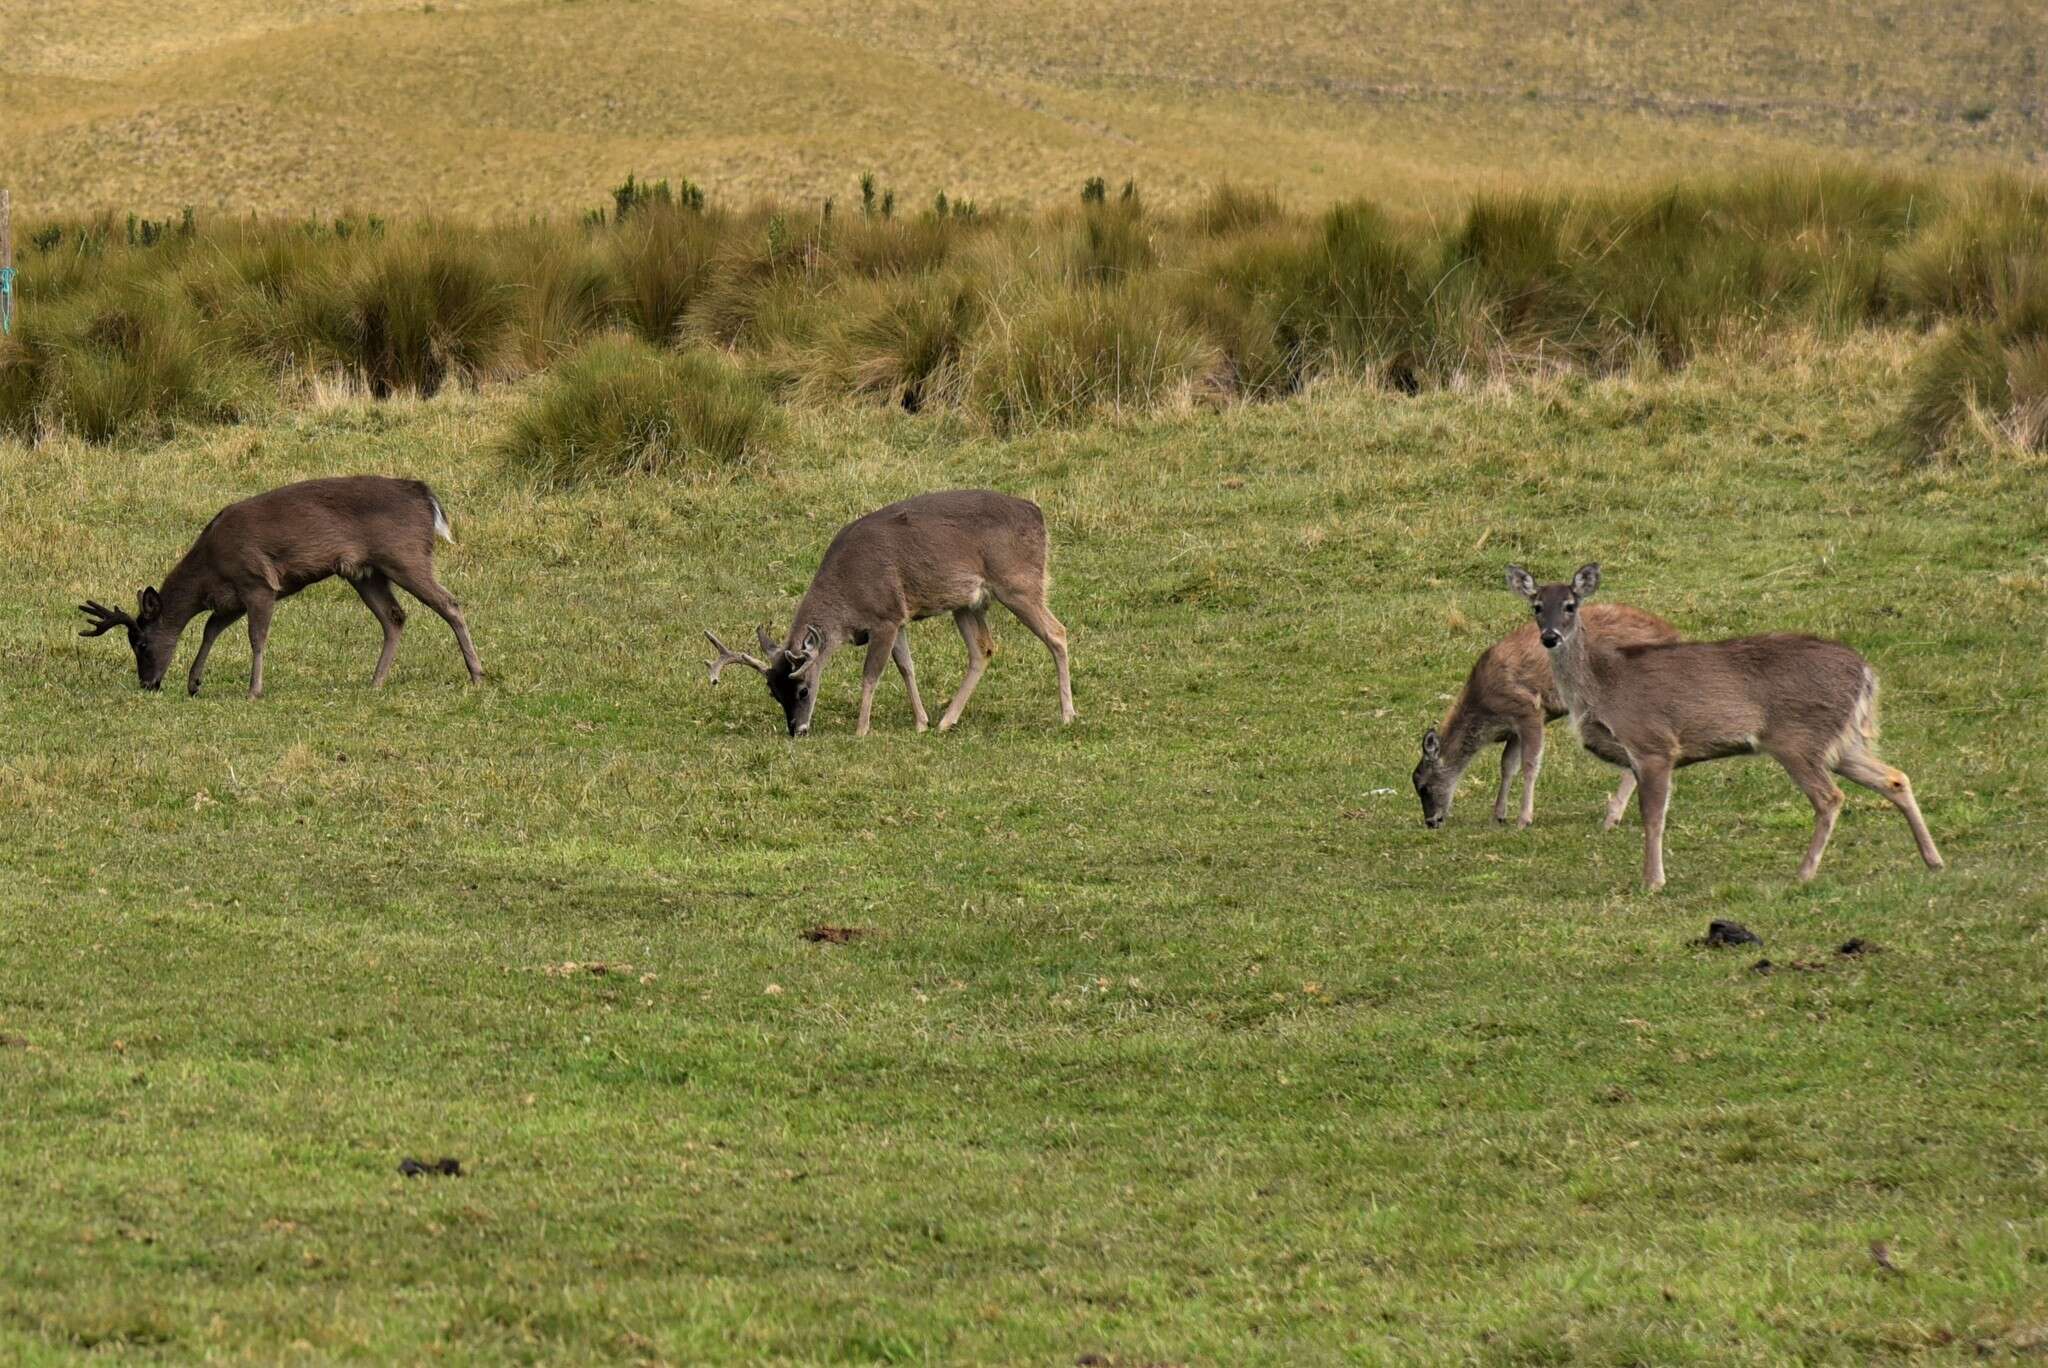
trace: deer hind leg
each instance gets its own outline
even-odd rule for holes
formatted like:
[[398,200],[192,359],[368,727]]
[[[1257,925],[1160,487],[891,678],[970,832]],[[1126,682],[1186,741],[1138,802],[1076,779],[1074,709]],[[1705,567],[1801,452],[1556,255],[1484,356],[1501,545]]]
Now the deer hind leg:
[[1616,790],[1609,800],[1602,824],[1602,831],[1611,831],[1622,819],[1625,814],[1629,801],[1637,786],[1636,775],[1632,769],[1624,769]]
[[1517,733],[1509,736],[1503,745],[1500,780],[1493,811],[1493,820],[1497,823],[1506,823],[1508,810],[1508,803],[1514,780],[1521,770],[1523,754],[1521,736]]
[[1800,882],[1810,881],[1816,874],[1844,802],[1843,795],[1824,765],[1807,759],[1779,756],[1780,761],[1794,781],[1807,795],[1815,810],[1815,825],[1809,847],[1797,873]]
[[908,639],[908,631],[899,631],[892,649],[893,657],[905,684],[913,711],[916,731],[922,733],[928,729],[929,719],[918,689]]
[[1662,887],[1665,882],[1662,845],[1666,814],[1671,790],[1672,766],[1669,760],[1659,759],[1640,762],[1635,771],[1640,786],[1637,793],[1645,836],[1643,880],[1647,890],[1654,891]]
[[373,674],[372,687],[383,687],[393,666],[401,634],[408,616],[392,592],[390,581],[382,572],[371,570],[352,582],[362,600],[382,626],[384,634],[382,650]]
[[1864,745],[1856,745],[1844,753],[1833,765],[1835,773],[1880,794],[1897,807],[1908,822],[1924,862],[1931,869],[1942,869],[1944,864],[1918,807],[1909,778],[1905,773],[1885,764]]
[[1045,645],[1052,656],[1057,671],[1062,724],[1072,723],[1077,716],[1072,699],[1066,630],[1045,604],[1043,583],[1027,586],[1007,586],[996,590],[996,595]]
[[245,593],[244,598],[252,656],[249,696],[252,700],[260,698],[263,692],[264,658],[271,621],[276,599],[267,589]]
[[955,611],[954,619],[965,643],[968,660],[967,669],[959,687],[938,724],[941,732],[949,730],[957,723],[976,687],[995,645],[982,609],[964,608]]
[[204,670],[216,639],[224,629],[243,616],[243,609],[217,610],[210,614],[204,627],[202,640],[188,671],[188,696],[196,696],[201,689]]
[[1522,798],[1517,829],[1526,829],[1533,823],[1536,785],[1543,757],[1545,736],[1543,720],[1539,711],[1533,718],[1525,720],[1521,728],[1522,774]]
[[443,618],[451,628],[457,640],[472,684],[482,684],[483,672],[458,601],[436,579],[430,565],[393,565],[379,566],[387,577]]
[[864,665],[856,734],[863,737],[869,733],[873,698],[883,671],[893,652],[895,642],[900,638],[900,629],[892,625],[874,630],[870,636],[867,655]]

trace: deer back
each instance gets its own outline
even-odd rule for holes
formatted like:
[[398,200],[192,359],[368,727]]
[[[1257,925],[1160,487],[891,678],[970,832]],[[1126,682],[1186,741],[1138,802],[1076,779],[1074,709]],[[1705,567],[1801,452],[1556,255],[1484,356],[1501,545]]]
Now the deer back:
[[206,582],[210,599],[262,587],[281,596],[333,575],[357,579],[378,565],[430,559],[440,508],[424,482],[357,475],[289,484],[228,506],[209,523],[173,577],[188,573]]
[[923,494],[886,506],[845,525],[829,545],[791,627],[792,644],[812,625],[845,639],[884,623],[896,624],[987,603],[992,585],[1043,584],[1046,561],[1046,531],[1042,512],[1033,502],[982,489]]

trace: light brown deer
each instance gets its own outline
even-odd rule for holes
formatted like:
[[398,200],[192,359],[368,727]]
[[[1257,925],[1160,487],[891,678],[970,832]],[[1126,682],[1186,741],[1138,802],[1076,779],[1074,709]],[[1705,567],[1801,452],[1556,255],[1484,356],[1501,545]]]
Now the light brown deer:
[[[1512,784],[1518,773],[1522,780],[1519,830],[1533,823],[1536,785],[1544,751],[1546,723],[1567,713],[1534,623],[1523,624],[1480,655],[1442,724],[1423,735],[1421,760],[1411,777],[1429,829],[1441,828],[1450,813],[1455,790],[1467,768],[1486,746],[1503,742],[1500,782],[1493,810],[1494,821],[1505,823]],[[1631,606],[1599,604],[1585,610],[1606,635],[1620,645],[1678,640],[1677,630],[1664,620]],[[1626,771],[1606,807],[1602,830],[1611,830],[1620,820],[1635,785],[1634,773]]]
[[438,613],[452,627],[472,683],[482,682],[482,671],[458,602],[437,580],[433,566],[433,539],[453,540],[445,513],[426,483],[373,476],[356,476],[296,482],[230,505],[217,514],[158,588],[142,588],[134,616],[90,601],[79,608],[94,623],[80,635],[93,636],[124,626],[144,690],[160,689],[184,627],[197,613],[210,612],[188,674],[188,694],[199,693],[205,664],[219,633],[246,614],[252,651],[249,697],[262,696],[265,647],[276,602],[333,575],[348,579],[384,630],[384,643],[371,684],[382,687],[392,667],[406,615],[392,591],[394,583]]
[[1644,884],[1653,891],[1665,883],[1662,838],[1673,769],[1698,762],[1762,752],[1778,760],[1811,801],[1816,813],[1814,833],[1798,874],[1802,882],[1814,878],[1845,799],[1830,774],[1847,778],[1882,795],[1903,813],[1928,868],[1944,866],[1916,803],[1908,775],[1884,763],[1876,753],[1878,676],[1860,654],[1837,642],[1801,635],[1766,635],[1718,641],[1625,645],[1612,640],[1581,604],[1600,587],[1600,566],[1589,562],[1569,582],[1538,585],[1521,566],[1508,566],[1507,585],[1528,600],[1564,701],[1585,747],[1603,760],[1631,769],[1639,783],[1639,804],[1645,831]]
[[867,645],[857,735],[868,734],[874,693],[885,665],[892,656],[904,680],[918,731],[927,729],[928,717],[918,691],[905,627],[909,622],[950,612],[967,646],[968,670],[938,725],[942,732],[956,725],[995,647],[984,613],[992,598],[1009,609],[1047,646],[1057,670],[1062,723],[1074,721],[1066,631],[1047,606],[1049,541],[1042,511],[1031,502],[983,489],[928,493],[892,504],[849,523],[833,538],[781,644],[757,627],[763,658],[729,649],[707,629],[718,656],[708,664],[714,686],[725,666],[739,662],[761,673],[782,709],[792,738],[808,734],[824,664],[843,645]]

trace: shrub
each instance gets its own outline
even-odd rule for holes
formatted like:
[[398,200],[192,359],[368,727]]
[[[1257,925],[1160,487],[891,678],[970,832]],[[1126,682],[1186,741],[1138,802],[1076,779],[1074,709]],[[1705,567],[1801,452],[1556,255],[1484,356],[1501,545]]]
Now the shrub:
[[552,240],[538,233],[517,239],[510,247],[517,259],[506,264],[504,274],[520,281],[512,325],[512,350],[524,369],[542,369],[595,334],[604,330],[620,316],[623,290],[609,259],[586,239]]
[[561,485],[621,475],[708,471],[733,466],[756,456],[771,427],[772,407],[763,389],[728,358],[707,350],[668,355],[634,339],[615,336],[594,340],[552,371],[515,420],[502,448],[507,464],[544,484]]
[[1192,225],[1197,233],[1212,237],[1237,235],[1276,225],[1285,219],[1286,213],[1276,196],[1267,191],[1250,190],[1225,181],[1213,186],[1192,214]]
[[1015,314],[997,308],[966,359],[966,403],[998,430],[1079,421],[1095,413],[1128,413],[1224,392],[1225,360],[1216,346],[1176,314],[1169,301],[1157,291],[1139,286],[1115,286],[1094,290],[1055,293],[1030,300]]
[[1359,373],[1377,375],[1398,388],[1413,389],[1423,362],[1424,342],[1420,328],[1421,303],[1425,297],[1420,260],[1375,207],[1360,200],[1335,206],[1323,216],[1320,239],[1311,254],[1305,289],[1319,332],[1335,363]]
[[1318,339],[1318,321],[1310,291],[1312,269],[1310,240],[1298,230],[1283,227],[1249,235],[1218,247],[1173,279],[1174,300],[1182,317],[1220,348],[1224,361],[1224,381],[1233,392],[1247,399],[1272,399],[1301,389],[1327,350]]

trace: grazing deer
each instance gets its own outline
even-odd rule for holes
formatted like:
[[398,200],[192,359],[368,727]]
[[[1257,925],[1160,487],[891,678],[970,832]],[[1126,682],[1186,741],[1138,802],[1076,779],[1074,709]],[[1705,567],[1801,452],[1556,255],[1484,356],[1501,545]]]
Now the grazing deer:
[[1049,541],[1042,511],[1032,502],[984,489],[928,493],[894,503],[849,523],[833,538],[781,645],[757,627],[763,658],[729,649],[707,629],[718,656],[708,663],[714,686],[725,666],[739,662],[761,673],[782,709],[792,738],[807,735],[825,663],[842,645],[867,645],[856,735],[868,734],[874,693],[886,662],[893,657],[907,688],[918,732],[928,725],[904,628],[910,622],[950,611],[967,646],[968,670],[938,725],[941,732],[956,725],[995,647],[984,613],[991,598],[1007,607],[1047,646],[1057,670],[1062,723],[1074,721],[1066,631],[1047,606]]
[[373,476],[358,476],[297,482],[230,505],[217,514],[158,588],[142,588],[135,616],[90,601],[79,608],[94,623],[80,635],[97,637],[115,627],[125,627],[143,689],[159,689],[184,627],[199,612],[210,612],[188,675],[188,695],[200,692],[204,666],[220,632],[246,614],[252,653],[249,697],[262,695],[265,647],[275,603],[307,586],[337,575],[349,580],[384,630],[384,643],[371,684],[382,687],[391,670],[406,615],[391,589],[394,583],[438,613],[453,629],[472,683],[481,683],[482,671],[457,600],[436,580],[433,567],[433,538],[453,540],[445,514],[426,483]]
[[[1484,747],[1496,742],[1503,743],[1500,781],[1493,812],[1495,822],[1506,822],[1511,785],[1519,771],[1522,791],[1518,829],[1533,823],[1536,784],[1544,750],[1546,723],[1567,713],[1534,623],[1523,625],[1482,653],[1441,725],[1423,735],[1421,761],[1411,776],[1429,829],[1441,828],[1450,813],[1454,793],[1465,771]],[[1604,634],[1619,644],[1677,641],[1679,633],[1665,620],[1630,606],[1600,604],[1585,609]],[[1634,773],[1626,772],[1606,808],[1603,831],[1617,824],[1635,787]]]
[[1645,831],[1644,883],[1653,890],[1664,885],[1662,838],[1673,769],[1694,763],[1763,751],[1778,760],[1814,805],[1816,826],[1798,876],[1803,883],[1815,875],[1844,799],[1830,772],[1871,788],[1903,813],[1929,869],[1943,866],[1904,773],[1887,765],[1876,755],[1878,677],[1861,655],[1839,643],[1801,635],[1767,635],[1708,642],[1621,644],[1605,633],[1597,616],[1579,609],[1600,585],[1600,566],[1587,563],[1568,582],[1540,585],[1520,566],[1507,567],[1507,585],[1528,600],[1564,701],[1585,747],[1603,760],[1631,769],[1639,784],[1639,803]]

